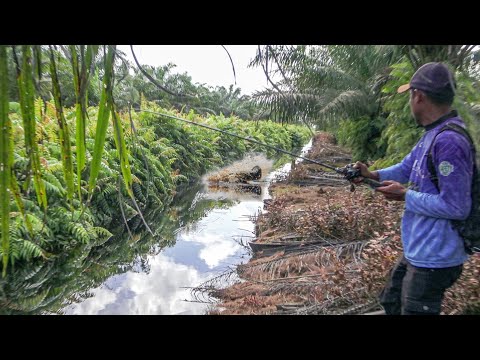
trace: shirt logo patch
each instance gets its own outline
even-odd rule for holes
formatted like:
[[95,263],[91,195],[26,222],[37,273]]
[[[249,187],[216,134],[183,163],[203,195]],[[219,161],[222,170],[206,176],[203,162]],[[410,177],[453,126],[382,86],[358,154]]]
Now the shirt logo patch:
[[450,175],[454,170],[454,166],[450,163],[447,161],[442,161],[439,166],[439,170],[441,174],[441,175],[446,176]]

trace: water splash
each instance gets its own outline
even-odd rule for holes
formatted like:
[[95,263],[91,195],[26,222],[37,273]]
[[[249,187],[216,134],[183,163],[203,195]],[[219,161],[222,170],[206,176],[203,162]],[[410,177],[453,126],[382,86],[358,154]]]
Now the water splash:
[[256,153],[248,153],[240,160],[236,161],[229,165],[219,170],[212,171],[206,174],[202,178],[202,184],[208,184],[210,178],[221,177],[228,174],[242,172],[247,172],[251,171],[254,166],[259,166],[262,171],[262,178],[258,180],[264,180],[265,175],[269,173],[272,170],[274,161],[266,158],[266,156],[262,154]]

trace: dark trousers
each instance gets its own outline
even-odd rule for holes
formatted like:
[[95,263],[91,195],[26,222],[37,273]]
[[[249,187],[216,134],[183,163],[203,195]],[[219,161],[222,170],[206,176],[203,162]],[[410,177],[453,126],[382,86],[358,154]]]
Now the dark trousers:
[[445,290],[454,284],[461,274],[463,269],[463,265],[445,268],[422,268],[411,265],[402,255],[397,262],[391,271],[390,275],[385,287],[382,291],[379,298],[381,304],[384,308],[387,315],[436,315],[440,314],[442,301],[444,297]]

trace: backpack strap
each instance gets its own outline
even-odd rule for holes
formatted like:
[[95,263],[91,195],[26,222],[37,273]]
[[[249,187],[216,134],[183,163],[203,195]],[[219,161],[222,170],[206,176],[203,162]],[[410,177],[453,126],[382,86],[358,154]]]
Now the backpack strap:
[[431,143],[430,147],[428,151],[427,160],[427,168],[430,173],[430,179],[433,183],[438,191],[440,192],[438,181],[438,177],[434,163],[432,154],[432,150],[436,137],[442,132],[447,130],[451,130],[463,135],[467,138],[471,146],[473,153],[474,164],[476,164],[475,160],[476,158],[476,151],[474,143],[468,131],[464,128],[457,124],[451,123],[444,126],[435,136]]

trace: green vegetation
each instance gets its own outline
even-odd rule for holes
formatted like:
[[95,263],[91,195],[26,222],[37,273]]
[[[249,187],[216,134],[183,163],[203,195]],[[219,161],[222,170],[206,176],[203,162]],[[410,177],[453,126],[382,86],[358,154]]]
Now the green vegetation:
[[[150,207],[162,212],[169,203],[178,184],[191,180],[214,168],[239,158],[249,151],[265,152],[270,156],[276,155],[269,149],[263,149],[259,146],[172,119],[117,106],[115,94],[120,82],[116,73],[123,68],[116,63],[116,46],[82,46],[56,47],[26,46],[0,47],[0,68],[1,82],[0,123],[2,130],[0,179],[1,235],[2,247],[0,251],[3,275],[7,275],[7,269],[30,262],[52,260],[87,244],[103,243],[113,235],[109,230],[136,217],[142,218],[142,211]],[[210,115],[206,120],[191,109],[186,113],[173,107],[169,109],[162,108],[141,94],[137,109],[161,112],[214,126],[291,151],[297,148],[309,139],[308,129],[298,126],[284,126],[268,121],[245,121],[236,116]],[[11,74],[16,68],[17,76],[15,83],[10,83]],[[66,68],[70,71],[71,88],[67,80]],[[101,92],[91,84],[99,80]],[[98,105],[88,106],[93,97]],[[18,97],[9,95],[18,91]]]
[[[443,45],[375,46],[371,45],[285,46],[262,46],[250,65],[263,67],[282,77],[273,90],[260,91],[252,96],[242,96],[239,89],[193,84],[188,74],[172,74],[173,64],[157,67],[144,66],[144,70],[168,91],[161,91],[114,46],[82,45],[58,46],[0,46],[0,260],[2,268],[0,295],[17,289],[28,304],[23,308],[34,309],[69,293],[68,288],[42,287],[43,276],[60,271],[59,262],[69,275],[57,273],[58,278],[83,274],[85,258],[101,253],[108,258],[112,253],[102,253],[104,247],[122,247],[141,233],[153,240],[159,228],[148,223],[150,219],[166,212],[179,185],[187,183],[208,171],[225,165],[251,151],[263,152],[272,158],[278,155],[275,151],[240,139],[141,110],[167,114],[202,123],[290,151],[299,149],[311,136],[308,126],[335,134],[339,143],[352,149],[354,160],[372,161],[377,169],[400,161],[420,137],[423,131],[415,126],[410,113],[408,97],[395,93],[398,86],[407,82],[417,67],[428,61],[446,61],[456,73],[457,95],[454,106],[465,120],[475,140],[480,144],[480,83],[479,52],[469,45]],[[107,241],[126,226],[129,235],[118,243]],[[21,278],[36,280],[24,294]],[[133,258],[125,246],[123,255],[126,263]],[[11,276],[13,272],[23,274],[16,280]],[[108,275],[106,270],[97,280]]]
[[[35,313],[56,303],[61,307],[61,301],[80,289],[86,292],[93,283],[97,284],[126,267],[131,267],[136,255],[147,256],[155,244],[161,247],[172,245],[176,239],[171,237],[176,226],[202,218],[214,202],[204,202],[205,207],[192,212],[169,207],[176,191],[191,180],[210,170],[225,165],[251,151],[263,151],[260,147],[252,143],[237,141],[226,135],[145,112],[119,115],[120,123],[124,129],[125,143],[132,174],[132,190],[135,201],[130,197],[122,180],[122,165],[115,146],[115,128],[109,127],[106,132],[103,157],[100,166],[98,178],[90,205],[84,208],[74,193],[73,210],[70,209],[58,137],[59,124],[55,120],[55,106],[47,102],[46,112],[38,125],[42,135],[39,151],[44,170],[42,176],[48,200],[46,214],[38,204],[30,186],[30,192],[20,194],[26,217],[33,229],[29,232],[24,219],[18,216],[10,216],[10,262],[12,266],[7,277],[0,282],[0,288],[7,297],[0,297],[5,313]],[[291,151],[296,149],[310,138],[307,128],[294,125],[282,126],[269,121],[255,122],[241,120],[235,117],[212,117],[205,119],[192,112],[183,114],[159,108],[156,104],[143,101],[144,108],[227,129],[242,136],[248,136]],[[24,188],[25,180],[22,176],[28,164],[24,148],[14,146],[14,172],[20,188]],[[86,129],[86,154],[87,164],[85,172],[89,173],[94,146],[95,123],[90,123]],[[65,108],[65,117],[70,128],[74,132],[76,108]],[[96,118],[99,111],[97,107],[91,107],[87,109],[89,118]],[[88,183],[82,179],[81,193],[86,200]],[[142,212],[152,232],[147,231],[138,210]],[[12,204],[11,215],[19,214],[19,206]],[[21,143],[22,135],[18,130],[15,144]],[[14,122],[20,121],[18,114],[9,114]],[[192,197],[183,204],[188,208]],[[37,100],[37,107],[42,108],[41,100]],[[124,221],[129,222],[126,232]],[[73,174],[75,183],[78,178]],[[124,220],[117,215],[123,214]]]
[[335,134],[340,144],[350,147],[354,160],[375,161],[375,167],[383,167],[400,161],[420,137],[422,130],[417,128],[411,116],[407,96],[396,94],[398,86],[407,83],[417,68],[428,61],[444,61],[456,72],[457,94],[454,106],[465,120],[476,141],[480,143],[478,117],[480,110],[480,51],[469,45],[347,45],[303,46],[265,46],[251,64],[273,70],[281,79],[276,85],[274,90],[267,90],[254,94],[253,98],[269,117],[283,123],[305,123],[316,126],[318,130],[326,130]]

